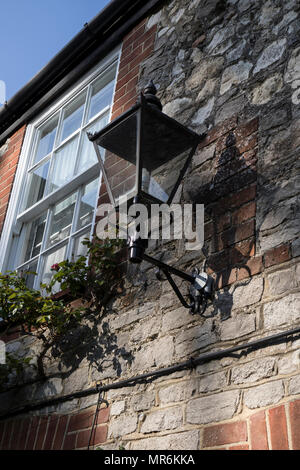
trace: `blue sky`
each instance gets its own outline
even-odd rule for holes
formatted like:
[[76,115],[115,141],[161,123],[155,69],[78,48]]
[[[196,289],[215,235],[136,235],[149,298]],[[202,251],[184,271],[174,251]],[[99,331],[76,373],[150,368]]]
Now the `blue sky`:
[[6,86],[6,100],[8,100],[18,91],[58,52],[83,28],[84,23],[88,22],[95,16],[108,4],[111,0],[2,0],[0,4],[0,81],[4,81]]

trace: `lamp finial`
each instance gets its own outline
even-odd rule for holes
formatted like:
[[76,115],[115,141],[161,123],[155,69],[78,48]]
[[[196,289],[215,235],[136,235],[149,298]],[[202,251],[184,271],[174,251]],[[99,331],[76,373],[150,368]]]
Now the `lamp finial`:
[[154,84],[152,80],[151,79],[145,87],[144,86],[143,93],[144,97],[148,103],[156,107],[161,111],[162,109],[162,105],[159,99],[156,95],[157,91],[157,89]]

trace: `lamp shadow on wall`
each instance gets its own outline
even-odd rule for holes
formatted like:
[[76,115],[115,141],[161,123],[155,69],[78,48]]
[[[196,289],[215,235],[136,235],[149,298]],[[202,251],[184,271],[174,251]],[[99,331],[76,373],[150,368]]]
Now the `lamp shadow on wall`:
[[[226,138],[225,147],[217,159],[214,174],[210,181],[197,185],[197,176],[192,174],[190,181],[185,189],[185,193],[193,203],[204,204],[207,223],[205,231],[205,242],[202,251],[205,256],[207,272],[215,278],[216,291],[212,309],[207,316],[212,317],[220,314],[221,320],[225,320],[231,316],[233,305],[233,294],[236,289],[251,282],[252,271],[249,262],[255,254],[257,228],[255,224],[256,218],[255,193],[253,189],[257,183],[256,158],[246,158],[238,149],[234,132],[230,132]],[[235,216],[229,212],[232,208],[233,198],[238,198],[238,193],[246,192],[249,187],[249,195],[253,190],[253,197],[246,198],[244,206],[242,199],[240,206],[245,207],[247,203],[252,203],[251,210],[255,209],[250,218],[243,223],[243,214],[237,210]],[[238,201],[235,207],[239,207]]]
[[[206,318],[220,315],[221,322],[231,317],[234,304],[234,294],[237,289],[250,283],[253,275],[259,274],[263,268],[252,264],[252,260],[261,261],[261,257],[256,254],[257,236],[281,188],[281,184],[274,182],[273,176],[258,174],[256,166],[256,151],[244,151],[238,144],[233,130],[226,137],[224,148],[216,158],[212,177],[206,179],[205,184],[201,183],[201,177],[194,179],[194,171],[186,179],[191,191],[184,189],[189,198],[188,202],[204,204],[207,219],[206,226],[210,226],[210,233],[206,234],[203,252],[206,258],[208,274],[215,274],[216,291],[212,307],[205,314]],[[104,321],[99,325],[99,318],[92,318],[88,324],[78,327],[69,333],[52,351],[53,357],[60,357],[64,366],[71,369],[66,373],[66,377],[80,366],[84,358],[97,375],[105,378],[109,368],[113,368],[114,374],[120,376],[124,365],[131,365],[134,359],[132,351],[118,345],[118,335],[111,330],[108,321]],[[137,288],[142,300],[149,298],[148,289],[157,301],[160,292],[156,285],[154,289],[147,282],[147,275],[135,268],[131,276],[131,284]],[[259,217],[257,217],[257,198],[256,187],[259,182],[260,196],[267,190],[267,203],[260,199]],[[130,281],[130,272],[130,268],[126,278]],[[244,210],[250,211],[246,216]],[[131,298],[130,305],[135,301]],[[211,161],[207,164],[211,167]]]

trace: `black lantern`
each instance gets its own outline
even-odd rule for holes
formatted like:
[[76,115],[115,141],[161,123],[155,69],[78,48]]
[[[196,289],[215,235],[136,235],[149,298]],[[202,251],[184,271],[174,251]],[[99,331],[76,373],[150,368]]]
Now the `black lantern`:
[[[206,135],[199,135],[163,113],[160,101],[156,96],[156,89],[151,80],[144,90],[136,104],[102,129],[94,134],[88,134],[89,138],[93,143],[101,167],[104,184],[100,191],[99,205],[103,202],[110,202],[116,209],[125,198],[129,206],[138,202],[148,206],[154,203],[162,203],[171,204],[199,143]],[[198,313],[203,309],[203,305],[212,294],[212,280],[205,272],[189,274],[184,273],[145,254],[146,242],[134,234],[129,241],[129,261],[138,263],[145,260],[155,265],[165,274],[184,306],[189,307],[192,313]],[[192,299],[192,304],[187,304],[170,275],[170,272],[192,283],[191,284],[190,295]],[[105,162],[101,155],[101,147],[106,149]]]

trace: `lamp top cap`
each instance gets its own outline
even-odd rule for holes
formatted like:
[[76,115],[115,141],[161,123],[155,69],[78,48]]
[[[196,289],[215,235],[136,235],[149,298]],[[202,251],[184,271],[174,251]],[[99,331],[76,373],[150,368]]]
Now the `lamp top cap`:
[[154,106],[160,110],[161,112],[162,108],[162,104],[157,96],[156,97],[157,89],[151,79],[144,88],[142,92],[143,95],[146,100],[150,105]]
[[143,91],[144,94],[151,94],[156,95],[157,91],[157,89],[153,82],[153,80],[151,79],[144,88]]

